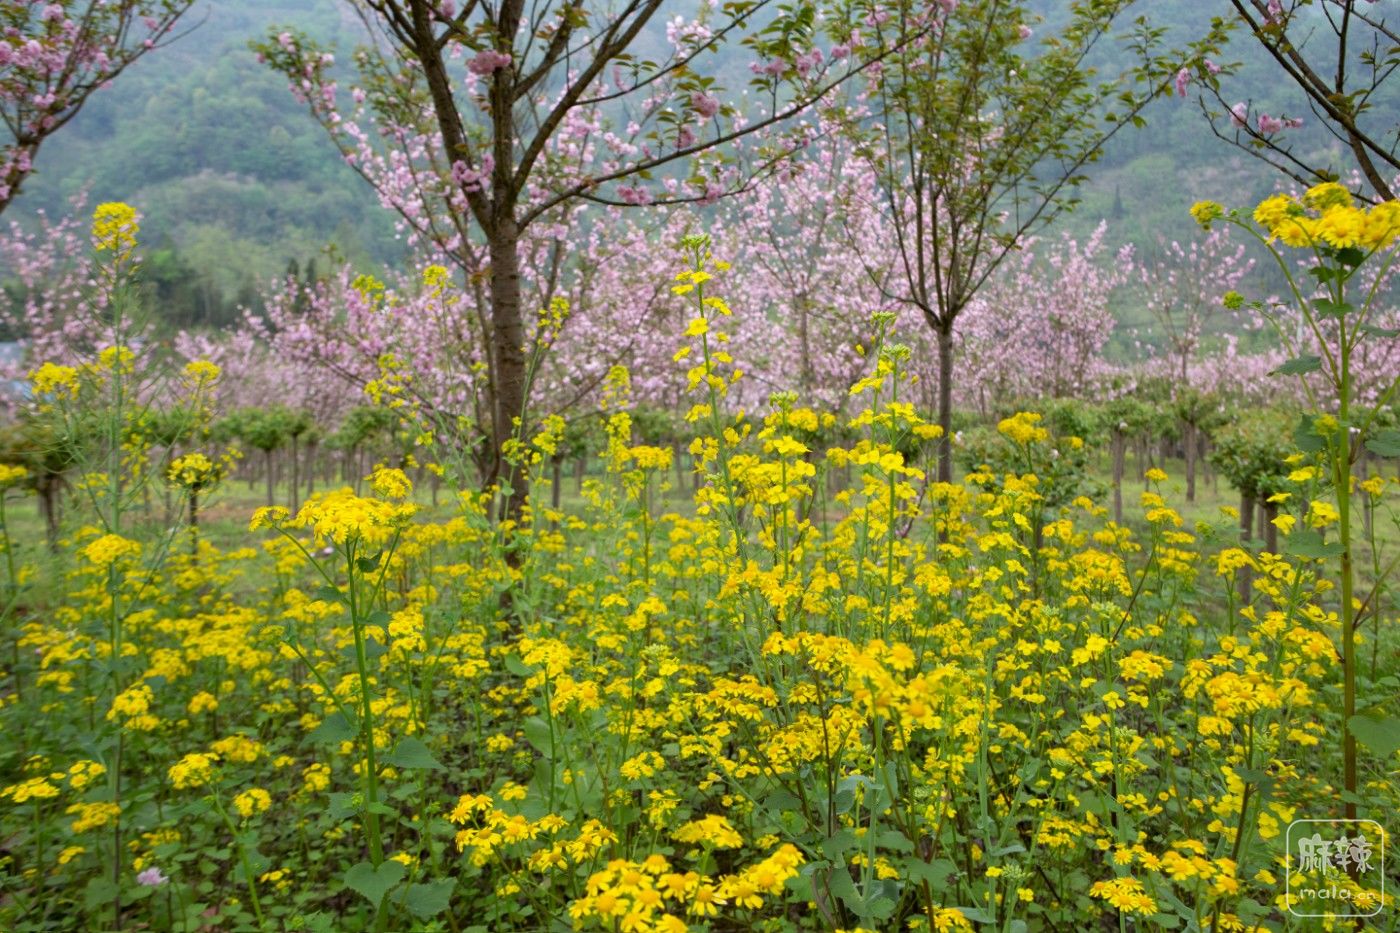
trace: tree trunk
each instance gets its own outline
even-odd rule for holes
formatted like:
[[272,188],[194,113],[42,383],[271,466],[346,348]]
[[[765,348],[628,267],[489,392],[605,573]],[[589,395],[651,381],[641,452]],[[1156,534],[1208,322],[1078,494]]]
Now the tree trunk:
[[190,497],[190,529],[191,555],[197,563],[198,557],[198,535],[199,521],[198,490],[191,488]]
[[951,412],[953,361],[953,339],[951,323],[937,327],[938,349],[938,422],[943,432],[938,444],[938,481],[945,483],[952,483],[952,449]]
[[274,505],[274,492],[275,482],[273,462],[273,451],[269,448],[265,453],[266,483],[266,505],[270,507]]
[[1278,553],[1278,527],[1273,523],[1278,514],[1277,504],[1266,502],[1263,507],[1263,516],[1265,521],[1263,534],[1265,550],[1274,554]]
[[1196,479],[1198,444],[1197,429],[1196,425],[1187,421],[1184,425],[1184,448],[1186,479],[1186,502],[1194,502],[1196,498]]
[[308,443],[306,463],[307,463],[306,490],[306,496],[310,497],[314,492],[315,478],[317,463],[316,457],[317,447],[315,443]]
[[1115,429],[1112,434],[1113,501],[1115,522],[1120,525],[1123,523],[1123,507],[1122,488],[1125,469],[1126,451],[1126,438],[1121,431]]
[[551,472],[552,476],[551,485],[551,500],[552,508],[556,511],[560,510],[561,502],[562,466],[563,459],[559,455],[551,459]]
[[45,524],[47,544],[50,551],[56,553],[59,549],[59,525],[58,490],[56,482],[44,482],[37,487],[40,508]]
[[291,435],[290,456],[290,503],[289,507],[291,514],[295,515],[298,510],[298,498],[300,490],[298,447],[298,440],[296,435]]
[[519,265],[519,233],[512,207],[502,205],[490,236],[490,281],[493,354],[496,362],[495,411],[493,438],[497,480],[509,485],[511,492],[500,517],[519,521],[527,494],[527,481],[519,466],[507,463],[502,456],[506,443],[517,433],[516,421],[524,417],[526,379]]
[[[1241,545],[1246,551],[1250,551],[1250,542],[1254,527],[1255,497],[1251,492],[1241,492],[1240,519]],[[1252,572],[1250,567],[1246,565],[1238,570],[1237,587],[1242,603],[1247,604],[1251,597]]]

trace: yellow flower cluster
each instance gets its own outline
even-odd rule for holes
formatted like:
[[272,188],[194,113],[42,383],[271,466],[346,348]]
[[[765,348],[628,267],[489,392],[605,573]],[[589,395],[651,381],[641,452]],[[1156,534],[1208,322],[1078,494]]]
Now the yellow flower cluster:
[[142,548],[139,542],[114,534],[106,534],[96,539],[82,549],[84,557],[94,565],[101,568],[106,568],[122,560],[137,557],[141,554]]
[[78,370],[74,367],[47,362],[29,373],[35,395],[41,398],[65,394],[70,398],[75,398],[78,393]]
[[226,469],[222,464],[217,463],[201,452],[195,452],[175,458],[168,467],[167,477],[171,483],[179,487],[195,491],[203,490],[217,484],[222,478]]
[[[1348,190],[1336,182],[1326,182],[1308,189],[1301,200],[1285,193],[1274,195],[1259,203],[1253,213],[1253,221],[1267,233],[1270,240],[1277,240],[1293,248],[1359,249],[1370,253],[1388,247],[1400,236],[1400,203],[1385,201],[1368,208],[1357,206]],[[1208,229],[1212,221],[1226,215],[1225,208],[1214,202],[1199,202],[1190,209],[1194,218]]]
[[99,252],[112,252],[120,261],[128,258],[136,245],[136,235],[140,230],[135,209],[129,205],[121,202],[106,202],[98,205],[94,212],[91,232],[95,248]]
[[1019,412],[1010,417],[1002,420],[997,425],[997,431],[1019,445],[1026,445],[1045,442],[1049,437],[1049,431],[1040,425],[1041,415],[1033,412]]
[[174,789],[189,789],[202,787],[212,780],[217,763],[217,756],[204,753],[191,753],[186,755],[168,769],[168,776]]

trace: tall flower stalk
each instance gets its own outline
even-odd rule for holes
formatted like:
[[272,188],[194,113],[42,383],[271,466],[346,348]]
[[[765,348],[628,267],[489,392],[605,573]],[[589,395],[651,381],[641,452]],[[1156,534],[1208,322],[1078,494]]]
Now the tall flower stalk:
[[[1400,437],[1393,429],[1376,435],[1376,418],[1400,388],[1400,374],[1378,386],[1372,408],[1359,407],[1357,361],[1361,347],[1370,340],[1396,338],[1396,333],[1375,326],[1379,292],[1397,258],[1395,243],[1400,234],[1400,203],[1386,201],[1368,209],[1354,205],[1351,194],[1338,183],[1328,182],[1310,188],[1300,200],[1288,194],[1275,195],[1260,203],[1249,219],[1212,201],[1193,205],[1192,214],[1205,229],[1221,219],[1247,232],[1267,249],[1287,282],[1298,315],[1290,329],[1277,307],[1254,301],[1254,307],[1273,324],[1291,356],[1274,374],[1298,377],[1309,408],[1295,440],[1306,453],[1319,455],[1330,480],[1337,527],[1337,540],[1325,543],[1317,529],[1291,535],[1290,550],[1299,557],[1336,561],[1339,571],[1341,646],[1343,669],[1343,782],[1346,819],[1355,819],[1358,788],[1356,594],[1353,522],[1353,470],[1364,445],[1379,456],[1394,452]],[[1315,286],[1301,284],[1277,244],[1311,252],[1309,274],[1317,280]],[[1232,291],[1225,296],[1226,307],[1241,308],[1244,299]],[[1373,273],[1368,280],[1357,276],[1364,267]]]

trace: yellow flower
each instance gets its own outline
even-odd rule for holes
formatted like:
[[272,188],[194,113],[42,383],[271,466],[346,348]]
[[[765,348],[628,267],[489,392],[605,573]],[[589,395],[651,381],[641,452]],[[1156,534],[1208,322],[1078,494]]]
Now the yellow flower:
[[233,801],[233,805],[242,818],[246,819],[266,811],[271,806],[271,798],[269,793],[261,788],[252,788],[236,795]]
[[29,377],[33,384],[33,390],[36,396],[58,395],[61,390],[67,393],[69,397],[76,397],[78,390],[78,371],[73,367],[46,362],[37,369],[30,372]]
[[120,345],[103,348],[98,355],[98,360],[95,368],[99,371],[106,371],[124,375],[128,375],[134,371],[135,354],[129,347]]
[[33,800],[50,799],[59,796],[59,789],[44,778],[36,777],[0,790],[0,797],[8,797],[16,804],[21,804]]
[[1334,182],[1324,182],[1310,188],[1305,194],[1303,200],[1306,205],[1319,212],[1324,212],[1331,208],[1341,207],[1345,208],[1352,206],[1353,200],[1350,191],[1338,183]]
[[188,381],[194,384],[209,384],[217,381],[221,374],[221,370],[219,366],[207,360],[193,360],[186,364],[183,371]]
[[1361,237],[1362,245],[1371,250],[1378,250],[1389,246],[1400,233],[1400,204],[1395,201],[1386,201],[1374,206],[1367,212],[1363,231]]
[[249,525],[249,531],[256,531],[262,528],[275,528],[289,517],[289,512],[287,508],[280,506],[265,506],[255,510]]
[[370,488],[384,498],[393,499],[404,499],[412,494],[412,483],[402,470],[394,468],[379,468],[369,478]]
[[107,534],[93,541],[83,549],[82,553],[93,565],[106,568],[123,558],[140,556],[141,546],[138,542],[113,534]]
[[136,246],[136,235],[139,231],[136,212],[131,206],[120,202],[106,202],[98,205],[94,212],[91,231],[96,250],[100,252],[112,251],[118,259],[125,259]]
[[1309,505],[1309,509],[1307,518],[1308,524],[1316,528],[1321,528],[1337,522],[1340,516],[1335,506],[1322,500],[1312,500]]
[[114,822],[121,813],[121,808],[118,804],[110,802],[74,803],[65,812],[70,815],[77,814],[76,818],[71,825],[71,829],[76,835],[95,829],[100,829]]
[[212,461],[203,453],[196,452],[176,458],[169,466],[167,476],[171,483],[177,486],[197,491],[215,484],[224,475],[222,466]]
[[426,267],[423,272],[422,282],[433,294],[438,295],[449,285],[451,280],[449,270],[444,266],[437,264],[433,264]]
[[999,422],[997,426],[998,431],[1016,443],[1022,445],[1038,442],[1043,442],[1049,438],[1048,430],[1038,426],[1042,416],[1038,413],[1026,412],[1019,412],[1014,415]]
[[168,769],[168,775],[175,789],[197,788],[206,784],[212,779],[216,760],[216,755],[201,753],[191,753],[186,755]]
[[206,691],[201,691],[191,698],[187,707],[188,712],[192,715],[197,715],[203,712],[218,710],[218,700],[214,695]]
[[673,834],[673,838],[680,842],[696,844],[703,844],[716,848],[740,848],[743,844],[743,838],[733,827],[725,817],[715,814],[710,814],[682,825]]
[[1213,201],[1203,200],[1195,203],[1190,209],[1191,216],[1205,229],[1209,229],[1212,222],[1224,216],[1225,212],[1222,205]]
[[6,464],[0,463],[0,488],[7,488],[16,485],[28,477],[29,472],[23,465]]
[[1360,244],[1365,232],[1366,214],[1357,208],[1337,206],[1326,210],[1317,222],[1315,229],[1317,235],[1330,245],[1337,249],[1353,247]]
[[1301,208],[1291,196],[1284,194],[1278,194],[1270,197],[1261,202],[1256,208],[1253,215],[1254,221],[1272,233],[1286,218],[1301,214]]
[[1092,885],[1089,892],[1091,896],[1105,900],[1114,907],[1126,913],[1135,913],[1147,916],[1157,912],[1156,903],[1146,892],[1141,882],[1131,877],[1122,877],[1107,881],[1096,882]]
[[411,502],[398,504],[357,496],[349,487],[315,496],[308,500],[290,525],[311,529],[318,541],[328,539],[339,545],[351,540],[359,540],[371,545],[387,541],[394,531],[405,526],[417,509]]

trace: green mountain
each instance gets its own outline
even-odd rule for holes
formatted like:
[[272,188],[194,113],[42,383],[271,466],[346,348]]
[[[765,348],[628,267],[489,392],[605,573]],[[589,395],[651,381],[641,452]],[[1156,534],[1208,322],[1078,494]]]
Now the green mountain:
[[[288,91],[282,78],[257,62],[247,44],[276,26],[293,25],[345,54],[360,40],[363,27],[341,0],[200,0],[178,40],[144,58],[109,89],[95,95],[77,120],[46,144],[24,195],[8,216],[23,221],[41,207],[52,215],[66,213],[68,198],[86,189],[90,201],[125,200],[141,209],[151,275],[173,324],[218,326],[233,321],[238,304],[251,304],[272,279],[294,267],[303,273],[327,252],[359,262],[392,264],[403,255],[390,213],[380,208],[371,190],[343,161],[322,130]],[[1107,218],[1112,241],[1135,243],[1140,256],[1153,254],[1158,238],[1188,238],[1195,233],[1186,209],[1196,200],[1209,197],[1248,206],[1284,179],[1212,134],[1193,92],[1186,97],[1157,100],[1147,111],[1147,129],[1126,129],[1113,140],[1081,189],[1082,205],[1057,226],[1082,235]],[[1231,100],[1247,101],[1257,110],[1306,118],[1308,124],[1290,134],[1307,158],[1346,166],[1339,144],[1303,108],[1302,101],[1253,41],[1243,36],[1225,59],[1244,63],[1230,85]],[[1203,30],[1208,17],[1230,12],[1222,0],[1158,0],[1140,5],[1142,14],[1169,27],[1171,42]],[[731,46],[706,64],[735,88],[743,86],[747,50]],[[1116,74],[1131,63],[1124,46],[1105,43],[1095,55],[1104,74]],[[1377,104],[1384,113],[1400,113],[1400,86]],[[1043,30],[1050,31],[1063,8],[1045,0]],[[659,51],[659,32],[647,41]]]

